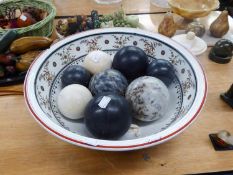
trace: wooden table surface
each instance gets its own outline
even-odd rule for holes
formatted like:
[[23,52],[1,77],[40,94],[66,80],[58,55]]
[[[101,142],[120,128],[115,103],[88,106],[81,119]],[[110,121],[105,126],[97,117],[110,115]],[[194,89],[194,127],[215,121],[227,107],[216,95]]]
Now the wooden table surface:
[[[198,118],[190,127],[177,137],[163,144],[149,148],[141,150],[125,152],[107,152],[91,150],[75,146],[62,141],[49,134],[35,122],[29,113],[26,106],[22,95],[0,96],[0,115],[1,119],[0,126],[0,175],[26,175],[30,174],[35,175],[77,175],[81,174],[88,175],[94,174],[133,175],[176,174],[185,174],[216,171],[233,170],[233,151],[216,152],[213,148],[208,137],[208,133],[213,133],[223,129],[228,130],[233,133],[233,120],[232,109],[219,98],[219,94],[226,91],[233,82],[233,62],[225,65],[222,65],[211,62],[208,58],[209,48],[205,53],[198,57],[198,58],[205,70],[208,81],[208,96],[204,107]],[[75,14],[76,8],[78,13],[82,12],[87,13],[93,8],[93,4],[90,0],[79,1],[68,1],[55,0],[59,15],[70,15]],[[152,12],[148,1],[136,0],[139,4],[129,0],[123,0],[126,7],[127,12]],[[0,90],[22,90],[22,85],[7,87],[1,87]],[[104,12],[110,12],[110,9],[99,6],[94,6],[99,8]],[[81,5],[76,7],[72,5],[80,2]],[[156,14],[152,19],[156,20]],[[86,5],[90,3],[90,6]]]

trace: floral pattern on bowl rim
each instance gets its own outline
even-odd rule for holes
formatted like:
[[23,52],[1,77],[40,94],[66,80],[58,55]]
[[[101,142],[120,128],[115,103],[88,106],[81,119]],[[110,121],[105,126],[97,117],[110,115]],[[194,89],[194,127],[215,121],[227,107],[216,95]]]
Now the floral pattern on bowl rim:
[[[68,135],[58,134],[58,137],[61,137],[65,140],[74,143],[78,141],[78,145],[86,146],[86,144],[97,149],[111,149],[116,144],[116,148],[121,148],[122,142],[132,142],[142,140],[144,140],[145,145],[141,146],[134,146],[133,149],[136,149],[161,142],[163,137],[158,137],[157,141],[150,138],[161,133],[166,133],[172,127],[179,124],[188,114],[195,103],[198,96],[197,94],[198,86],[204,87],[201,91],[202,100],[197,104],[202,107],[206,92],[206,83],[204,74],[200,66],[189,52],[174,42],[162,36],[135,29],[119,29],[103,29],[86,32],[69,37],[56,44],[49,49],[46,54],[42,54],[39,59],[37,59],[30,69],[25,84],[25,89],[26,93],[25,97],[30,110],[43,126],[43,119],[40,115],[45,116],[54,124],[62,131],[66,130],[67,134]],[[141,48],[146,52],[150,59],[150,61],[154,58],[159,58],[166,59],[174,65],[178,79],[174,81],[172,85],[169,89],[173,97],[173,107],[172,111],[166,119],[162,121],[157,121],[150,125],[142,125],[141,127],[142,133],[140,137],[136,137],[131,133],[129,132],[119,140],[115,141],[106,141],[93,138],[86,130],[82,121],[70,121],[64,118],[59,112],[56,105],[56,99],[57,95],[61,89],[60,77],[65,68],[72,64],[81,64],[86,54],[93,50],[103,50],[113,55],[117,50],[126,45],[133,45]],[[30,88],[35,95],[34,103],[40,108],[40,112],[35,109],[35,105],[31,104],[32,97],[26,92],[29,85],[30,73],[33,74],[34,80],[32,80],[35,89]],[[195,71],[191,65],[190,60],[191,59],[192,63],[199,69],[199,72]],[[67,139],[69,134],[74,135],[79,139]],[[32,71],[36,63],[41,66],[37,66],[36,73]],[[183,49],[184,53],[180,53],[176,47],[181,47],[178,49]],[[189,55],[190,59],[186,58],[183,54]],[[175,136],[170,134],[166,139]],[[169,45],[169,42],[173,42],[174,46]],[[124,149],[129,149],[126,144]],[[202,78],[198,85],[198,79]],[[108,146],[102,144],[106,142]],[[40,59],[40,63],[36,62]],[[198,77],[197,73],[201,75]]]

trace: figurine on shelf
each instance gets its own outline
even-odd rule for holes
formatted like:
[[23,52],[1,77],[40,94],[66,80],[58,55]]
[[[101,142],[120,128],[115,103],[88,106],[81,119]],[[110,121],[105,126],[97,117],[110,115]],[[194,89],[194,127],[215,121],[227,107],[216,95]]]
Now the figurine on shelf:
[[232,58],[233,44],[230,40],[224,39],[222,39],[218,41],[210,51],[209,55],[209,59],[211,59],[213,61],[217,63],[224,64],[228,63],[230,62]]
[[220,95],[221,98],[228,104],[233,108],[233,83],[230,88],[227,92]]
[[201,37],[205,34],[205,26],[199,22],[197,21],[193,21],[195,22],[190,22],[192,23],[188,24],[186,31],[186,33],[190,32],[194,32],[196,36]]
[[176,25],[174,21],[173,16],[171,12],[167,12],[169,13],[165,14],[163,21],[159,24],[158,29],[158,31],[159,33],[168,37],[172,37],[176,32]]
[[224,36],[229,30],[228,12],[228,11],[226,10],[222,11],[221,13],[214,21],[210,26],[209,30],[212,36],[217,37],[215,38],[220,38]]
[[231,133],[225,130],[222,130],[215,134],[210,134],[209,136],[212,143],[215,149],[215,150],[220,151],[229,150],[233,150],[233,136],[230,134]]

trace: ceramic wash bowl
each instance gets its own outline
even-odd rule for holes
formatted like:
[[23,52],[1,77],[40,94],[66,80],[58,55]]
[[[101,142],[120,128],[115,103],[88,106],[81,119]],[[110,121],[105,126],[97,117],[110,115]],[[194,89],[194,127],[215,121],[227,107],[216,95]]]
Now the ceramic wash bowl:
[[171,8],[172,11],[177,14],[185,18],[186,19],[193,19],[207,16],[210,12],[218,8],[219,6],[219,1],[217,0],[194,0],[190,1],[184,0],[168,0],[168,3]]
[[[76,145],[93,149],[104,150],[118,151],[139,149],[163,143],[178,135],[188,127],[195,119],[203,106],[206,96],[207,87],[205,75],[200,65],[192,54],[182,46],[170,39],[161,35],[147,32],[139,29],[119,28],[114,28],[110,29],[99,29],[80,33],[66,38],[55,44],[49,49],[42,53],[32,64],[26,77],[24,86],[25,96],[25,100],[29,110],[39,124],[43,126],[48,132],[63,140]],[[139,47],[145,51],[151,61],[156,58],[166,59],[171,62],[174,66],[176,74],[176,78],[169,88],[170,98],[169,107],[165,117],[151,123],[142,123],[136,120],[132,123],[140,127],[133,127],[123,136],[117,140],[102,140],[94,138],[87,130],[82,120],[76,121],[72,121],[64,118],[58,110],[56,101],[58,94],[61,90],[61,76],[63,72],[69,65],[82,64],[84,57],[91,51],[100,49],[112,55],[120,48],[129,45],[133,45]]]

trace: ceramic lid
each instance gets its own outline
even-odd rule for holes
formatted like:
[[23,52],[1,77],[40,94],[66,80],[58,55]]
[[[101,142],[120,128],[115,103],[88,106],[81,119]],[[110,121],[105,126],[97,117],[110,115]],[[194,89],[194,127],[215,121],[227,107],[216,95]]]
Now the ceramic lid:
[[188,32],[187,34],[183,34],[177,35],[171,38],[174,40],[178,42],[189,50],[195,55],[199,55],[206,51],[207,47],[207,45],[204,40],[203,40],[197,36],[196,37],[194,32]]

